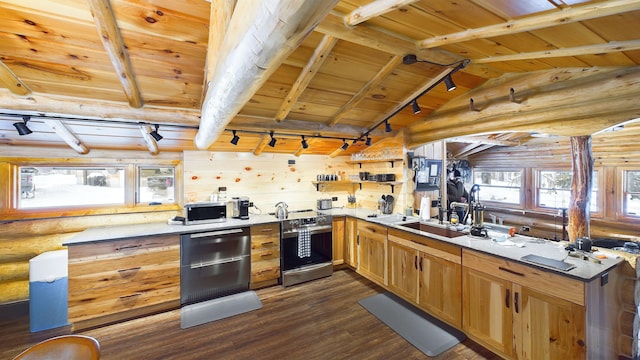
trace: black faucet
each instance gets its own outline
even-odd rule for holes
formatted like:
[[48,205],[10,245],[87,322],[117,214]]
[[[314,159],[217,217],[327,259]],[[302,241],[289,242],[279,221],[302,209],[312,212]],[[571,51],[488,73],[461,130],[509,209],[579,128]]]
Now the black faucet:
[[438,212],[439,224],[443,224],[443,220],[444,210],[442,206],[442,202],[440,198],[438,201]]

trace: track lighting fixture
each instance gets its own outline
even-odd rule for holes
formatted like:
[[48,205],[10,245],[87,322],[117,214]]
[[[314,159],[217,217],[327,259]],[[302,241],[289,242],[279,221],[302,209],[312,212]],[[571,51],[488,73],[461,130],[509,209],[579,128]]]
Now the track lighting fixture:
[[421,111],[421,109],[418,103],[417,104],[417,99],[414,99],[412,103],[412,107],[414,115],[415,114],[419,114]]
[[368,136],[367,136],[365,141],[365,145],[368,146],[370,146],[372,142],[370,137]]
[[31,117],[26,115],[22,116],[23,120],[23,122],[19,122],[13,123],[13,125],[16,129],[20,136],[21,135],[27,135],[32,133],[32,131],[27,127],[27,123],[30,119]]
[[343,145],[341,147],[342,150],[346,150],[349,146],[349,145],[346,141],[346,139],[343,139]]
[[274,147],[275,147],[277,141],[274,137],[274,132],[272,131],[271,130],[270,135],[271,139],[268,145],[273,148]]
[[391,132],[392,130],[391,126],[388,121],[389,120],[385,120],[385,132]]
[[155,130],[149,133],[156,141],[159,141],[163,139],[163,136],[162,136],[158,133],[159,125],[158,126],[157,124],[153,126],[155,126]]
[[307,149],[309,146],[306,140],[305,139],[304,135],[302,135],[301,138],[302,138],[301,143],[303,149]]
[[236,146],[239,140],[239,136],[236,134],[236,130],[232,130],[233,137],[230,142],[232,144]]
[[456,85],[454,83],[450,74],[443,78],[448,92],[456,89]]

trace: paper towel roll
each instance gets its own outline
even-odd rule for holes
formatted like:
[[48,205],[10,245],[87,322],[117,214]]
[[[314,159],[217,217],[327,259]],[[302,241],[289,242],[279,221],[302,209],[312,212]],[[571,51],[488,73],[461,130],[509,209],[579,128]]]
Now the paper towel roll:
[[431,201],[430,197],[426,196],[428,197],[422,197],[420,207],[420,218],[424,220],[426,220],[430,219],[431,207]]

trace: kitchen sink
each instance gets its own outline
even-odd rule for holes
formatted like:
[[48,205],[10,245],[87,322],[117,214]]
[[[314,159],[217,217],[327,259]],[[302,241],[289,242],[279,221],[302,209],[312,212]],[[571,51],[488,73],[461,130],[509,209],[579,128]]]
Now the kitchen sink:
[[378,215],[369,219],[370,221],[380,223],[386,225],[401,225],[409,222],[417,222],[419,218],[412,216],[406,216],[399,214],[390,214],[388,215]]
[[468,235],[463,232],[457,231],[453,229],[426,224],[419,222],[410,222],[412,223],[398,224],[401,226],[426,232],[430,233],[449,238],[455,238],[461,236]]

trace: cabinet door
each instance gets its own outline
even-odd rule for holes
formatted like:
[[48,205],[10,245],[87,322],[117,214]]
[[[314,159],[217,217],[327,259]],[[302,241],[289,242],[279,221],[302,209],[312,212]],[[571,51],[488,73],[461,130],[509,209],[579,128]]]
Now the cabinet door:
[[334,217],[332,223],[332,249],[333,265],[339,265],[344,263],[345,245],[345,217]]
[[493,351],[507,357],[512,357],[513,351],[512,341],[513,329],[512,321],[511,282],[465,267],[463,271],[463,329],[468,336]]
[[461,264],[422,252],[419,252],[419,271],[418,304],[421,307],[445,321],[459,328],[462,327],[462,276]]
[[358,271],[371,280],[383,285],[387,285],[386,276],[386,264],[387,228],[383,226],[362,221],[358,221],[359,256]]
[[514,304],[513,308],[515,320],[514,325],[514,332],[518,333],[522,343],[516,343],[519,358],[526,359],[557,359],[561,360],[572,359],[584,359],[586,355],[585,328],[585,308],[581,306],[559,298],[537,292],[527,287],[513,284]]
[[389,284],[389,289],[396,294],[409,300],[416,301],[418,278],[418,251],[410,247],[401,244],[395,241],[388,240]]
[[347,217],[345,221],[345,251],[344,258],[346,263],[351,266],[355,268],[357,267],[357,218]]

